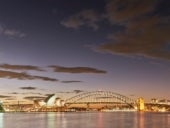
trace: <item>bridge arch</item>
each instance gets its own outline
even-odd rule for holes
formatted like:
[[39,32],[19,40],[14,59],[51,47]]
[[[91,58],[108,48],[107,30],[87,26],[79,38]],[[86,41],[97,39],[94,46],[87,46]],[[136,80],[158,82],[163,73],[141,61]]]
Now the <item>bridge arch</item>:
[[113,92],[109,91],[93,91],[91,92],[85,92],[81,94],[75,96],[65,100],[65,104],[67,105],[81,103],[87,103],[85,104],[92,103],[115,103],[117,102],[126,104],[132,107],[133,107],[133,104],[135,104],[135,100],[134,100],[130,98],[125,96],[118,93]]

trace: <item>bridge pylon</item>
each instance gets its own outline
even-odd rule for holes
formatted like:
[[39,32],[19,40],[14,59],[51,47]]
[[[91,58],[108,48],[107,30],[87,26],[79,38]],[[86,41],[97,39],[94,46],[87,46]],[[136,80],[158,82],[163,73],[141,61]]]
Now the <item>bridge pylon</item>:
[[145,107],[144,102],[144,98],[140,97],[139,99],[138,97],[137,104],[138,111],[144,111]]

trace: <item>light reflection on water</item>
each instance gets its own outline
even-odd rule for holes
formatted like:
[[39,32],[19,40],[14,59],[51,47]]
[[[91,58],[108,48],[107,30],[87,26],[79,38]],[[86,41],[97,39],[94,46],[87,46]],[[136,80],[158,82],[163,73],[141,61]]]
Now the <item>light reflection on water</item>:
[[1,128],[5,127],[3,125],[3,113],[0,113],[0,128]]
[[109,112],[103,113],[105,112],[92,113],[88,112],[64,113],[59,113],[52,112],[48,113],[0,113],[0,128],[37,128],[35,127],[42,128],[169,128],[170,124],[170,113],[156,113],[136,112]]

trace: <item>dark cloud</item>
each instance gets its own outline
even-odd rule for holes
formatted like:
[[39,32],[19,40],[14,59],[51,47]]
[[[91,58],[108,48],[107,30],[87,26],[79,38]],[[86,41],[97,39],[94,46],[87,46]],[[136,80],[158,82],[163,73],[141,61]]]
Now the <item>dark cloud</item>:
[[84,10],[76,14],[71,16],[66,20],[60,23],[66,27],[71,28],[78,29],[79,27],[84,26],[84,25],[94,29],[94,30],[98,29],[99,25],[98,27],[97,22],[101,20],[101,16],[95,11],[91,9],[92,10]]
[[12,96],[0,95],[0,98],[11,98]]
[[119,23],[125,22],[129,22],[129,20],[133,20],[139,17],[139,18],[144,15],[149,13],[154,10],[155,6],[158,1],[156,0],[141,0],[143,1],[139,0],[124,0],[126,1],[118,0],[109,0],[109,1],[106,6],[106,13],[108,17],[108,18],[111,22],[112,23],[118,22]]
[[59,80],[56,79],[47,77],[37,76],[33,76],[37,79],[38,79],[46,81],[50,81],[55,82]]
[[141,55],[143,56],[157,58],[170,59],[170,50],[167,45],[170,45],[170,16],[168,15],[162,15],[160,14],[161,10],[157,11],[159,7],[158,2],[160,2],[161,1],[151,0],[142,0],[144,1],[138,0],[128,0],[124,1],[120,0],[115,0],[113,1],[108,2],[107,6],[107,10],[108,18],[112,24],[119,24],[123,25],[126,29],[125,30],[118,33],[114,33],[110,35],[110,40],[99,46],[98,50],[109,52],[113,54],[135,55]]
[[77,81],[73,80],[71,81],[60,81],[63,83],[79,83],[83,81]]
[[[71,91],[60,91],[55,93],[62,93],[67,94],[74,93]],[[49,94],[46,95],[49,96]]]
[[45,94],[45,96],[48,96],[46,97],[53,95],[51,94]]
[[[136,56],[142,56],[155,58],[170,59],[170,11],[169,7],[170,5],[170,1],[166,0],[107,0],[104,12],[99,14],[96,10],[85,10],[70,17],[62,23],[67,27],[78,28],[84,25],[88,26],[91,23],[98,28],[98,22],[102,20],[108,21],[113,29],[113,33],[110,33],[107,41],[102,43],[97,49],[99,51],[106,52],[114,54]],[[117,25],[124,29],[115,30],[114,28]]]
[[0,64],[0,68],[8,69],[13,70],[30,70],[41,71],[45,71],[40,68],[36,66],[26,65],[18,65],[4,64]]
[[37,96],[30,96],[22,98],[24,99],[33,101],[34,100],[43,100],[47,97]]
[[33,80],[37,79],[47,81],[53,81],[54,82],[59,80],[55,79],[47,77],[38,76],[30,75],[24,72],[18,73],[20,72],[16,72],[8,71],[0,70],[0,78],[16,79],[23,80]]
[[38,93],[34,92],[36,93],[32,92],[29,92],[25,94],[34,94],[38,95],[42,95],[44,94]]
[[27,79],[33,79],[32,76],[29,75],[23,72],[24,73],[21,73],[9,71],[0,70],[0,78],[5,78],[12,79],[16,78],[14,79],[22,79],[20,80]]
[[[12,94],[17,95],[18,94],[27,95],[31,94],[38,95],[42,95],[44,94],[33,92],[21,93],[15,92],[11,92],[13,93],[9,93],[7,94]],[[28,88],[26,87],[22,87],[19,89],[26,89]],[[33,87],[29,87],[31,88],[35,88]],[[31,90],[31,89],[27,89],[29,90]],[[36,87],[35,90],[36,89],[37,89]],[[34,89],[32,89],[33,91]]]
[[54,72],[58,72],[69,73],[94,73],[101,74],[102,73],[103,74],[108,73],[106,71],[93,68],[89,67],[69,67],[55,66],[48,66],[54,69]]
[[[55,93],[62,93],[66,94],[79,93],[83,92],[85,91],[81,90],[76,89],[72,91],[60,91]],[[52,95],[50,94],[46,94],[46,96]]]
[[31,86],[27,87],[20,87],[20,89],[29,90],[36,90],[38,88],[34,87],[29,87]]
[[13,93],[8,93],[11,94],[20,94],[17,92],[11,92]]
[[77,94],[85,91],[82,90],[73,90],[74,94],[75,93]]

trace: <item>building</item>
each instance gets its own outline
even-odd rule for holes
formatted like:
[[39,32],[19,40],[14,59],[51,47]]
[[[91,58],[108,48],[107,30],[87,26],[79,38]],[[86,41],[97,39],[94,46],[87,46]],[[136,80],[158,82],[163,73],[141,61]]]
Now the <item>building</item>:
[[152,100],[151,98],[151,103],[156,104],[160,101],[159,100],[155,98],[153,98]]
[[170,105],[170,100],[164,99],[160,100],[159,99],[159,104],[165,104]]
[[0,101],[0,112],[4,112],[3,103],[4,102]]
[[58,95],[54,94],[49,95],[44,101],[42,100],[38,100],[40,101],[36,100],[35,99],[34,104],[35,108],[50,108],[63,107],[65,104],[64,100],[60,100],[62,99],[56,96]]
[[138,105],[138,110],[140,111],[144,111],[145,107],[144,103],[144,99],[141,97],[140,99],[139,97],[137,101]]

